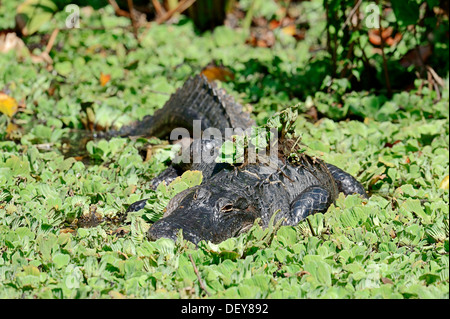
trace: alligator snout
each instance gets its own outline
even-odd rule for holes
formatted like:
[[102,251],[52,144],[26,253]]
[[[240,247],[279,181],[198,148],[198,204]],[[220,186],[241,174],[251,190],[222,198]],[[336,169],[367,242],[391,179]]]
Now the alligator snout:
[[177,229],[172,229],[169,226],[165,221],[161,220],[153,225],[148,231],[148,236],[149,240],[154,241],[162,237],[171,239],[176,240],[177,235],[178,231]]
[[147,236],[148,234],[148,239],[154,241],[160,238],[167,238],[171,239],[175,241],[180,230],[182,228],[183,238],[188,240],[196,244],[200,239],[198,235],[194,231],[190,231],[186,225],[181,225],[170,218],[164,218],[154,223],[148,231]]
[[215,212],[214,208],[198,210],[187,210],[183,207],[177,209],[169,216],[163,218],[154,223],[147,232],[148,239],[153,241],[162,238],[168,238],[175,241],[181,229],[183,238],[197,245],[202,240],[210,241],[214,243],[220,242],[226,239],[237,235],[244,230],[247,230],[253,223],[256,217],[254,212],[236,210],[219,213]]

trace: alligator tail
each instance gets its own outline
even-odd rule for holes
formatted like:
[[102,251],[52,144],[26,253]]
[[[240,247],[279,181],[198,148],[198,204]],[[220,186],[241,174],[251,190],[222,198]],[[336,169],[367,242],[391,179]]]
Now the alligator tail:
[[155,111],[153,115],[145,116],[142,120],[123,127],[120,130],[107,132],[106,135],[111,137],[116,136],[152,136],[160,138],[167,138],[172,130],[176,128],[184,128],[188,130],[192,137],[193,129],[193,120],[201,120],[201,130],[211,127],[218,128],[224,135],[224,129],[228,127],[233,128],[239,127],[245,130],[249,127],[254,124],[247,113],[243,111],[242,106],[235,102],[233,98],[209,83],[203,75],[198,75],[187,80],[182,87],[173,94],[162,108]]

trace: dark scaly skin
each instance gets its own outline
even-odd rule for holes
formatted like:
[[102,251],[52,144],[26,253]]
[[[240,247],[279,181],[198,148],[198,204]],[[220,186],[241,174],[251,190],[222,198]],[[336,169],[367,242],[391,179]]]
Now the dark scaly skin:
[[[274,221],[282,220],[282,225],[295,225],[312,213],[319,212],[325,212],[338,196],[339,190],[325,163],[316,159],[303,155],[300,164],[293,165],[280,160],[278,165],[280,169],[274,173],[267,173],[261,172],[261,164],[251,164],[238,168],[224,169],[200,185],[189,189],[181,193],[170,203],[171,209],[149,229],[148,235],[151,240],[155,240],[161,237],[176,239],[178,231],[182,229],[184,238],[196,244],[201,240],[207,240],[216,243],[237,235],[249,229],[254,223],[256,218],[260,218],[263,227],[267,227],[272,215],[279,210]],[[364,190],[361,195],[365,196]]]
[[367,196],[365,191],[362,185],[352,176],[344,171],[333,165],[327,163],[326,165],[334,179],[340,192],[342,192],[346,195],[355,194],[361,194]]
[[[178,232],[182,228],[184,238],[196,243],[202,240],[219,242],[242,233],[254,224],[255,218],[261,218],[262,227],[267,226],[274,213],[278,211],[277,220],[282,219],[284,225],[295,225],[309,215],[318,212],[325,212],[341,191],[346,195],[355,193],[367,197],[365,190],[354,177],[334,166],[303,154],[299,163],[291,164],[284,158],[280,158],[277,171],[269,173],[264,169],[265,164],[248,164],[238,168],[214,162],[210,164],[201,163],[173,164],[154,180],[154,187],[163,180],[169,182],[186,170],[193,169],[203,171],[203,181],[201,185],[188,189],[177,195],[171,200],[163,217],[151,226],[148,232],[149,239],[154,240],[163,237],[175,239]],[[173,128],[184,127],[192,133],[192,120],[201,120],[202,128],[214,127],[219,128],[224,137],[225,128],[240,128],[244,130],[255,124],[233,99],[210,85],[204,77],[196,76],[185,83],[169,100],[164,107],[142,121],[123,128],[115,134],[120,136],[135,135],[155,136],[162,138],[167,137]],[[205,150],[218,149],[223,141],[205,140],[195,140],[190,146],[191,151],[196,147]],[[145,207],[146,199],[131,204],[127,211],[136,211]]]
[[134,136],[141,135],[162,138],[168,137],[173,129],[178,128],[186,128],[193,137],[193,120],[200,120],[202,129],[213,127],[219,129],[223,135],[226,128],[241,128],[244,130],[255,124],[248,114],[243,111],[242,106],[236,103],[232,97],[227,95],[224,91],[216,88],[206,80],[204,76],[198,75],[187,80],[184,85],[175,92],[161,109],[155,111],[153,115],[144,117],[144,119],[128,126],[123,127],[118,131],[111,134],[122,136]]

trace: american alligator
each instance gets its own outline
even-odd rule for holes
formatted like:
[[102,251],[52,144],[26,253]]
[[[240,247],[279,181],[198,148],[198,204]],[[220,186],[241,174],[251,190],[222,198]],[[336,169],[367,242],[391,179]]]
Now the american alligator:
[[[155,179],[155,184],[163,180],[171,180],[186,170],[193,169],[203,171],[203,181],[201,185],[190,188],[176,195],[169,203],[163,217],[152,225],[148,232],[149,240],[155,240],[163,236],[174,239],[181,228],[185,239],[197,243],[201,240],[208,240],[216,243],[244,232],[259,218],[263,227],[267,226],[273,214],[277,211],[276,220],[282,219],[284,225],[295,225],[312,213],[325,212],[341,191],[346,195],[356,193],[367,197],[365,190],[355,178],[338,168],[303,153],[298,156],[295,163],[288,160],[285,152],[276,157],[275,163],[278,168],[274,171],[265,161],[244,164],[238,167],[214,162],[210,163],[186,163],[174,164]],[[254,124],[242,107],[223,91],[215,88],[203,76],[194,76],[173,94],[163,108],[133,125],[124,127],[116,135],[141,135],[167,137],[173,129],[181,127],[193,133],[193,120],[199,120],[203,129],[210,127],[218,128],[223,133],[226,128],[237,128],[246,129]],[[203,139],[194,141],[188,146],[191,156],[194,149],[207,150],[217,150],[224,140]],[[129,205],[127,212],[140,210],[144,207],[147,199]],[[281,138],[278,142],[281,149],[292,148],[292,140]]]

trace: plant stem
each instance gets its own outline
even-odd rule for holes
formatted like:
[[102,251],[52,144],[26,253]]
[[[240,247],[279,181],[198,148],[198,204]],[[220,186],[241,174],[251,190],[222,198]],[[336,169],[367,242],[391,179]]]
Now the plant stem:
[[249,29],[251,25],[254,12],[254,9],[256,0],[252,0],[249,8],[244,19],[243,24],[243,29],[249,31]]
[[208,291],[204,285],[204,284],[201,278],[197,268],[194,262],[193,258],[191,254],[189,254],[189,257],[194,269],[194,271],[198,279],[201,289],[205,291],[205,292],[208,296],[212,296],[211,295]]
[[382,32],[382,24],[381,26],[382,18],[380,13],[379,18],[379,31],[381,42],[381,48],[383,63],[383,67],[386,84],[387,89],[389,98],[392,97],[392,92],[389,75],[388,71],[387,62],[386,56],[384,51],[385,43]]
[[135,39],[139,41],[138,34],[138,29],[135,16],[133,6],[134,8],[133,1],[134,0],[127,0],[128,7],[130,14],[130,19],[132,24],[133,30],[133,34],[135,38]]

